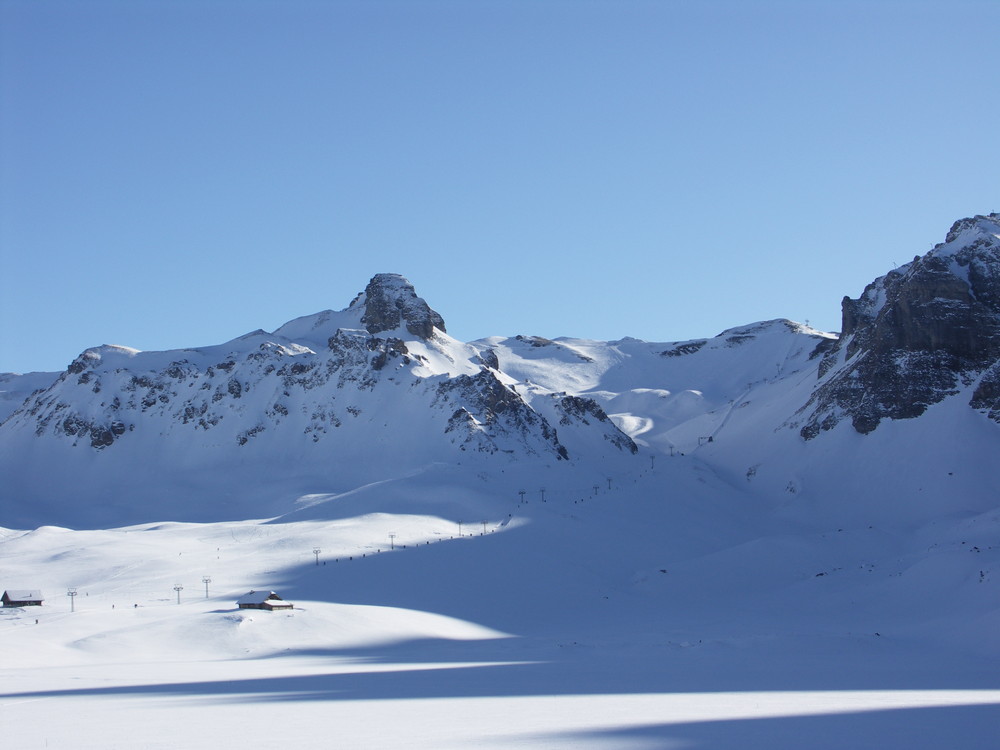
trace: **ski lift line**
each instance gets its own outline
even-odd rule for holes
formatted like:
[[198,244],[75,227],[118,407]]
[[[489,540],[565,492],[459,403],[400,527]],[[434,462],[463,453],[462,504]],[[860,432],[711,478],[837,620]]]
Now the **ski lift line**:
[[[154,558],[146,558],[117,568],[113,574],[105,579],[79,584],[79,588],[101,589],[97,596],[103,598],[124,592],[132,594],[134,589],[127,585],[109,587],[108,584],[128,572],[144,566],[160,565],[175,558],[169,555],[162,555]],[[162,573],[151,571],[150,580],[154,581],[163,579],[174,578],[178,575],[199,578],[204,575],[206,570],[213,567],[214,559],[206,561],[203,554],[196,553],[188,555],[184,562],[195,560],[178,573],[178,566],[168,565],[169,572]],[[259,549],[253,546],[245,547],[243,541],[251,541],[261,537],[270,538],[271,530],[250,529],[245,540],[236,539],[233,528],[229,530],[238,547],[234,548],[231,546],[227,547],[228,552],[227,563],[231,564],[241,559],[253,559],[259,554]],[[279,534],[279,541],[291,535],[291,531]],[[201,538],[197,541],[209,544],[209,538]],[[208,554],[207,550],[203,553]]]
[[[613,492],[620,492],[626,484],[633,483],[648,473],[649,469],[620,472],[600,472],[604,479],[596,485],[598,489],[595,494],[594,484],[588,485],[588,489],[565,490],[555,489],[550,485],[545,488],[546,500],[555,502],[604,496]],[[175,559],[170,556],[161,556],[153,559],[143,559],[118,568],[108,579],[81,584],[80,588],[101,589],[97,596],[102,600],[128,591],[129,598],[147,598],[131,585],[108,587],[108,583],[141,566],[153,565]],[[235,527],[229,530],[233,544],[227,546],[228,564],[233,564],[233,554],[238,558],[249,558],[257,555],[259,551],[252,545],[246,544],[265,537],[270,538],[270,533],[255,527],[243,527],[238,530],[246,533],[237,535]],[[208,567],[201,560],[180,573],[175,565],[153,578],[174,581],[185,576],[200,580]],[[336,556],[342,559],[364,558],[366,550],[374,545],[362,545],[357,549],[346,549]],[[511,521],[509,517],[500,521],[489,523],[490,529],[484,528],[484,534],[506,528]],[[198,540],[208,545],[212,539],[205,538]],[[278,531],[280,540],[292,533],[283,534]],[[311,557],[310,552],[303,552],[300,556]],[[202,555],[189,555],[187,559],[198,558]],[[414,542],[413,547],[424,546]]]
[[[144,559],[118,568],[113,575],[107,579],[79,585],[82,589],[100,589],[91,600],[104,601],[127,592],[129,600],[136,599],[150,601],[159,590],[139,591],[131,584],[108,588],[107,583],[138,567],[173,560],[172,556],[161,556],[154,559]],[[646,474],[646,470],[639,471],[604,473],[604,481],[608,483],[608,490],[600,484],[590,486],[591,490],[598,488],[595,494],[603,495],[613,491],[621,491],[623,482],[630,479],[634,480]],[[243,539],[236,538],[235,529],[230,529],[231,536],[240,551],[237,557],[248,558],[258,553],[255,548],[245,549],[244,544],[269,535],[251,527]],[[154,578],[175,582],[186,576],[201,580],[205,574],[203,565],[198,565],[179,573],[175,566]],[[374,545],[363,545],[355,550],[346,550],[335,558],[338,561],[343,560],[364,559],[366,555],[364,550]],[[512,519],[509,517],[497,522],[483,522],[483,535],[506,528]],[[569,499],[576,493],[585,499],[588,495],[587,491],[574,493],[572,490],[554,490],[550,487],[545,490],[547,495]],[[176,602],[175,598],[165,599],[161,597],[157,602]],[[424,545],[415,542],[412,546],[417,547]],[[173,588],[179,598],[179,590]],[[189,555],[188,560],[198,555]],[[174,582],[173,587],[182,585]],[[397,545],[405,548],[410,545]],[[301,553],[308,557],[310,553]],[[230,547],[230,553],[234,548]],[[230,564],[234,561],[230,558]]]
[[752,391],[755,383],[748,383],[746,388],[742,394],[729,402],[727,411],[721,422],[718,425],[707,437],[712,439],[705,439],[699,437],[697,447],[701,447],[704,443],[714,442],[714,439],[728,423],[734,411],[749,395]]
[[[620,492],[624,486],[630,486],[652,471],[649,467],[642,467],[632,471],[601,473],[602,480],[592,480],[589,484],[572,489],[562,489],[558,486],[554,487],[550,484],[545,487],[546,502],[550,499],[556,502],[569,500],[574,501],[594,497],[594,481],[599,481],[600,490],[597,496],[603,496],[609,494],[609,490],[606,485],[610,479],[612,485],[610,492]],[[512,492],[518,496],[540,491],[536,489],[522,489]],[[527,500],[522,501],[516,497],[512,499],[515,506],[531,503]],[[675,448],[675,453],[670,455],[684,455]],[[654,453],[649,455],[658,456]]]

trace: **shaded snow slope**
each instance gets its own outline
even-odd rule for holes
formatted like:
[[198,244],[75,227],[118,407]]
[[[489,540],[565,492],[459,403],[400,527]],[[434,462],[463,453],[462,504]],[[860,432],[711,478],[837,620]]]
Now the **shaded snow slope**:
[[[1000,711],[1000,688],[992,662],[1000,654],[998,511],[917,522],[867,518],[864,498],[812,497],[808,507],[851,508],[837,519],[747,494],[694,455],[677,455],[620,474],[595,489],[568,482],[539,491],[543,474],[524,470],[515,478],[527,493],[510,492],[504,475],[478,477],[475,484],[413,478],[366,487],[349,496],[303,498],[303,511],[335,503],[345,515],[337,520],[284,519],[207,524],[160,523],[89,532],[47,527],[28,532],[0,529],[0,554],[6,578],[50,592],[44,607],[0,611],[0,633],[7,651],[0,705],[40,728],[21,747],[169,746],[161,733],[176,722],[204,728],[185,737],[185,746],[209,749],[253,723],[289,727],[284,734],[305,747],[327,747],[330,737],[315,728],[336,721],[337,740],[353,747],[380,747],[387,733],[407,747],[638,748],[683,746],[781,750],[801,747],[802,731],[817,733],[819,747],[991,748]],[[277,591],[295,609],[271,613],[235,609],[235,600],[250,589]],[[72,614],[66,587],[78,590]],[[64,721],[45,722],[56,711]]]
[[48,388],[59,377],[60,373],[37,372],[23,374],[13,373],[0,373],[0,424],[24,402],[24,401],[36,391]]

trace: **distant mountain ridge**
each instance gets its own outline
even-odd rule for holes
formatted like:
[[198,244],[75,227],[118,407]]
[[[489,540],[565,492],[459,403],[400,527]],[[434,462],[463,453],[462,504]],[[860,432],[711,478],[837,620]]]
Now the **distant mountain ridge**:
[[5,515],[0,525],[129,523],[141,520],[207,520],[275,516],[294,511],[299,496],[338,492],[435,467],[494,476],[526,463],[599,476],[648,456],[698,454],[721,476],[745,477],[759,491],[776,487],[795,492],[813,480],[794,466],[809,464],[822,435],[844,429],[868,436],[885,421],[912,420],[938,404],[962,421],[958,406],[977,414],[1000,440],[994,422],[1000,421],[1000,214],[960,220],[932,252],[870,283],[859,299],[843,299],[843,331],[839,337],[784,319],[732,328],[713,338],[660,344],[629,339],[613,342],[519,336],[462,343],[447,335],[445,322],[400,274],[378,273],[346,308],[294,319],[270,333],[258,330],[216,346],[153,353],[109,345],[87,349],[60,375],[0,376],[8,405],[24,399],[0,425],[0,498]]
[[[337,476],[337,481],[368,482],[386,472],[405,472],[470,454],[517,456],[556,462],[611,452],[632,455],[637,448],[592,399],[562,393],[529,399],[475,347],[448,337],[443,319],[422,300],[403,276],[379,273],[346,309],[297,319],[269,334],[259,330],[215,347],[149,353],[108,344],[86,350],[48,387],[31,395],[0,427],[0,441],[14,504],[26,497],[70,495],[97,504],[122,475],[133,477],[133,495],[148,495],[150,485],[193,484],[216,471],[256,478]],[[186,515],[185,502],[171,502],[171,510]],[[571,450],[561,438],[570,436]]]
[[[368,393],[377,392],[385,408],[406,378],[410,395],[418,388],[430,409],[447,413],[442,432],[461,448],[496,453],[505,438],[513,443],[512,449],[529,454],[548,453],[559,460],[569,457],[551,425],[469,347],[445,336],[443,319],[416,295],[411,284],[400,275],[378,274],[345,311],[292,321],[270,335],[259,330],[221,346],[172,352],[142,352],[114,345],[87,349],[47,391],[34,396],[8,420],[11,429],[30,425],[37,438],[54,438],[103,452],[139,431],[158,430],[161,437],[176,433],[207,448],[245,445],[285,422],[295,422],[309,442],[315,443],[360,414]],[[635,445],[609,423],[598,405],[555,399],[552,406],[563,427],[577,426],[585,413],[602,423],[611,445],[634,453]],[[408,343],[397,336],[411,335]]]

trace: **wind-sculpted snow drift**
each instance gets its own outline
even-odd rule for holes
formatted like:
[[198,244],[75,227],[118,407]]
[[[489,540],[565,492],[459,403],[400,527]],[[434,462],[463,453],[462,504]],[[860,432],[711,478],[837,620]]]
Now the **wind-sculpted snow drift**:
[[[957,435],[943,453],[969,459],[997,447],[1000,399],[1000,214],[960,220],[933,251],[871,283],[859,300],[845,299],[841,337],[782,319],[730,329],[713,338],[660,344],[626,338],[613,342],[519,336],[462,343],[447,335],[444,321],[399,274],[377,274],[346,309],[297,318],[272,332],[255,331],[218,346],[162,352],[141,352],[117,345],[88,348],[59,375],[3,376],[5,404],[21,403],[0,426],[3,525],[107,525],[163,519],[208,520],[278,516],[296,510],[301,496],[336,496],[376,482],[447,470],[509,495],[529,465],[558,483],[572,476],[583,488],[665,457],[697,455],[699,465],[754,496],[800,495],[819,485],[876,486],[869,474],[842,471],[864,449],[881,452],[884,467],[928,449],[944,424]],[[924,461],[907,474],[914,493],[936,485],[927,474],[940,468]],[[904,426],[905,439],[876,439],[885,420]],[[966,483],[974,507],[992,488],[990,481]],[[938,404],[934,419],[912,420]],[[868,443],[851,442],[845,435],[868,435]],[[907,444],[910,454],[897,457],[894,446]]]

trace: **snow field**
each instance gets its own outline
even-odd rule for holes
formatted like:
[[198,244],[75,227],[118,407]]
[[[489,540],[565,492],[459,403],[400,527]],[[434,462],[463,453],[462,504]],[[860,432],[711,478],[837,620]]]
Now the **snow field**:
[[[0,554],[5,587],[39,586],[48,598],[42,608],[3,611],[0,622],[4,652],[0,713],[45,728],[22,747],[100,748],[171,747],[214,748],[253,726],[266,725],[303,747],[343,747],[681,748],[799,748],[805,731],[812,747],[951,747],[994,747],[1000,703],[996,673],[997,577],[979,581],[979,569],[999,570],[995,513],[936,520],[917,529],[805,527],[800,519],[737,488],[696,456],[666,457],[629,473],[565,483],[538,467],[476,479],[452,471],[452,488],[441,487],[434,470],[334,497],[306,498],[303,512],[346,515],[322,520],[147,524],[111,530],[3,530]],[[292,612],[239,611],[233,602],[249,589],[271,588],[296,605]],[[74,614],[64,591],[78,587]],[[354,515],[358,507],[394,510]],[[201,576],[212,576],[206,600]],[[402,513],[409,487],[412,513]],[[179,606],[172,586],[183,584]]]

